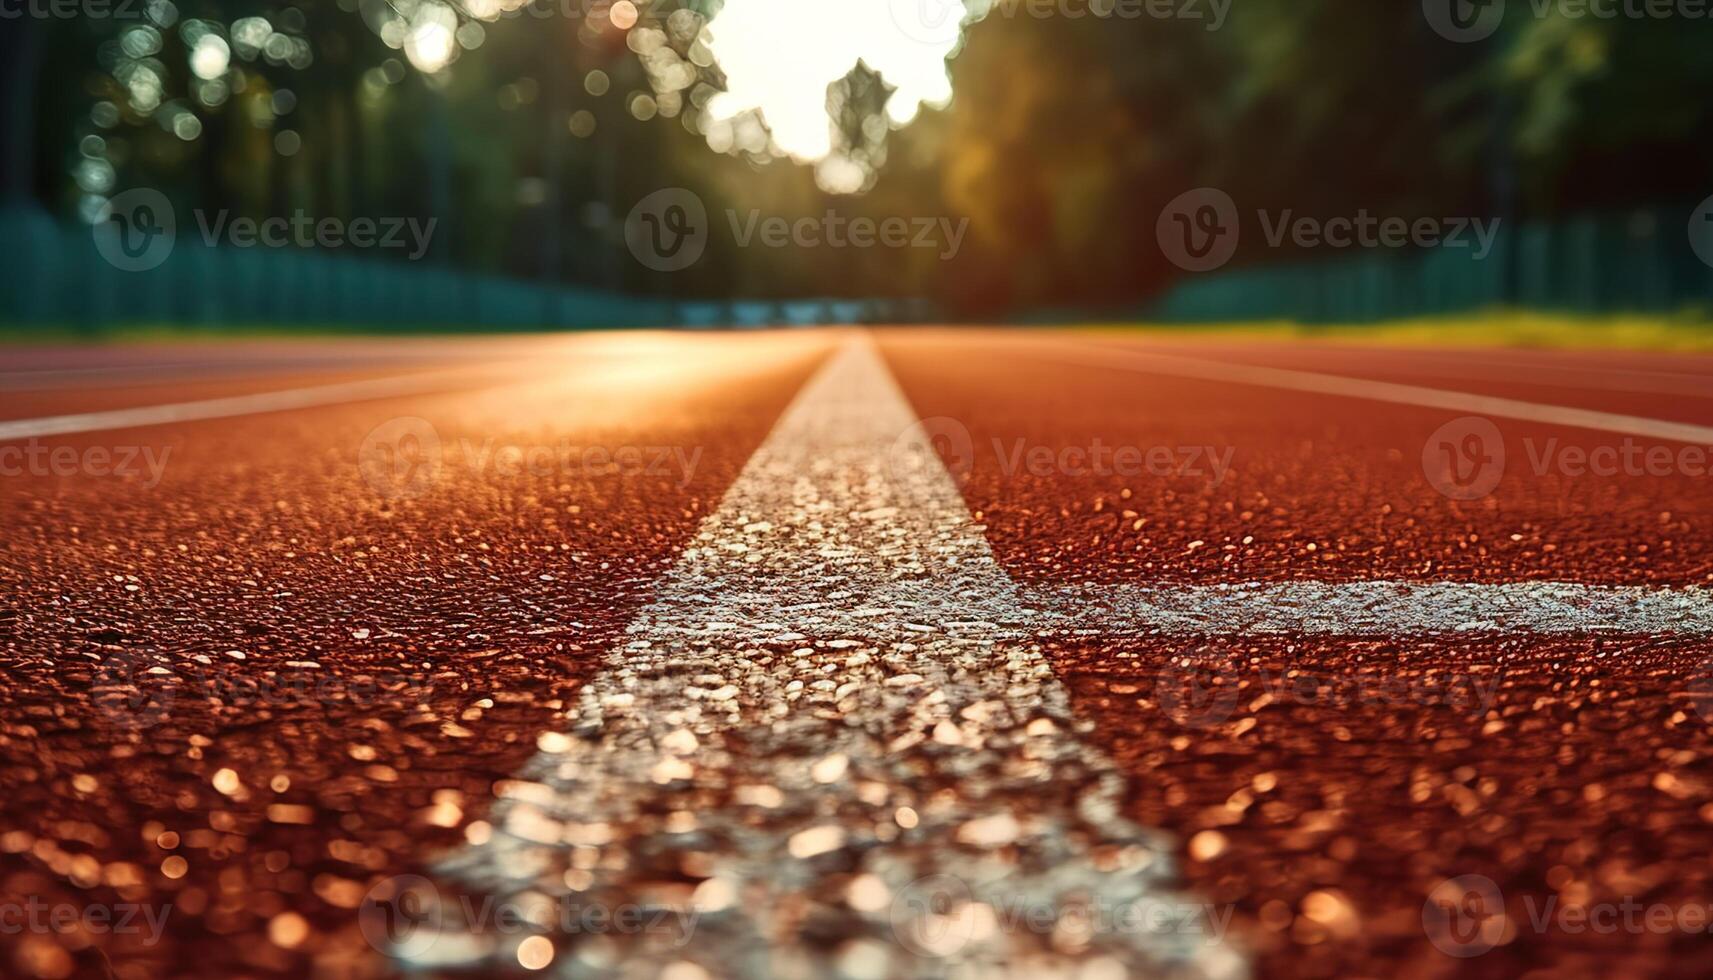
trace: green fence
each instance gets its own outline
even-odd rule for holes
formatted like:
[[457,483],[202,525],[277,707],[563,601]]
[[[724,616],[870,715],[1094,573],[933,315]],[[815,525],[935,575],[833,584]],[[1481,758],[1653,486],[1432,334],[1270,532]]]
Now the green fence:
[[839,323],[928,322],[939,314],[922,300],[816,298],[685,300],[632,296],[583,288],[549,287],[505,278],[473,275],[423,262],[378,259],[299,248],[209,246],[181,228],[166,261],[147,271],[124,271],[102,257],[89,227],[64,226],[37,209],[0,211],[0,326],[80,328],[94,335],[117,325],[308,327],[356,327],[366,331],[509,330],[672,326],[712,328]]
[[[58,223],[37,209],[0,212],[0,323],[84,328],[93,333],[118,324],[294,327],[350,324],[369,330],[593,328],[639,326],[750,326],[831,322],[926,322],[941,314],[921,300],[676,301],[466,274],[425,262],[392,261],[294,248],[210,246],[183,232],[163,264],[144,272],[123,271],[100,256],[89,228]],[[1669,312],[1713,306],[1713,270],[1697,253],[1713,261],[1713,220],[1690,221],[1693,205],[1499,227],[1490,252],[1477,256],[1475,248],[1359,249],[1280,263],[1257,262],[1186,278],[1150,305],[1126,314],[1157,323],[1292,320],[1307,323],[1354,323],[1449,314],[1500,306],[1584,314]],[[1088,319],[1089,311],[1061,311],[1026,319]]]
[[15,210],[0,216],[0,247],[7,258],[0,279],[0,322],[78,327],[97,331],[114,324],[255,325],[278,327],[351,323],[370,329],[500,329],[646,326],[675,324],[678,310],[672,302],[460,273],[425,262],[392,261],[294,248],[207,246],[181,231],[164,263],[146,271],[121,271],[98,254],[90,228],[63,225],[36,211]]
[[1186,278],[1141,313],[1146,320],[1168,322],[1260,321],[1286,319],[1309,323],[1351,323],[1441,315],[1499,306],[1582,314],[1669,312],[1713,305],[1713,268],[1696,254],[1713,259],[1713,221],[1700,220],[1693,204],[1578,217],[1560,222],[1499,226],[1491,252],[1476,258],[1476,248],[1364,249],[1340,252],[1337,257],[1272,264],[1254,264]]

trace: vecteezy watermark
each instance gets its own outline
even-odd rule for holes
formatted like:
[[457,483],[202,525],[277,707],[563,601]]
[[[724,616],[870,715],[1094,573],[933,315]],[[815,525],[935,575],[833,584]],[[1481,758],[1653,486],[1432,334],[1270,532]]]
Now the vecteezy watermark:
[[[586,20],[602,21],[612,19],[615,3],[611,0],[525,0],[521,2],[509,0],[495,9],[482,12],[481,19],[485,22],[498,22],[517,19],[545,20],[549,19]],[[663,22],[671,13],[679,8],[675,0],[625,0],[633,10],[637,22]]]
[[1423,11],[1429,25],[1442,37],[1458,43],[1469,43],[1487,39],[1497,31],[1511,10],[1524,11],[1537,20],[1551,17],[1563,20],[1671,20],[1698,21],[1713,18],[1713,7],[1708,0],[1526,0],[1512,0],[1509,4],[1504,0],[1423,0]]
[[67,20],[78,19],[124,21],[145,19],[147,5],[146,0],[0,0],[0,21],[25,19],[50,20]]
[[1154,697],[1156,706],[1179,725],[1187,728],[1202,729],[1224,724],[1236,710],[1241,693],[1240,680],[1229,654],[1218,650],[1196,650],[1173,656],[1155,679]]
[[1421,916],[1424,931],[1433,946],[1446,955],[1461,958],[1479,956],[1501,943],[1512,930],[1501,891],[1491,879],[1480,875],[1470,874],[1440,881],[1430,891],[1423,905]]
[[[321,670],[318,662],[305,660],[257,671],[244,671],[194,660],[165,663],[145,651],[119,650],[106,655],[91,673],[91,700],[113,728],[133,732],[147,730],[166,721],[179,706],[197,703],[247,709],[290,709],[313,705],[344,704],[359,708],[383,704],[421,704],[433,694],[431,674],[395,670],[339,674]],[[248,656],[242,650],[223,654],[235,669]],[[364,628],[359,634],[366,640],[370,631]]]
[[1527,893],[1519,898],[1521,916],[1508,911],[1504,895],[1493,880],[1476,873],[1440,880],[1430,892],[1422,910],[1423,928],[1433,946],[1450,957],[1469,958],[1481,955],[1514,938],[1520,932],[1581,936],[1700,934],[1713,932],[1713,905],[1706,902],[1671,903],[1641,901],[1630,895],[1611,901],[1565,900],[1558,893],[1543,897]]
[[1492,420],[1480,417],[1464,417],[1444,423],[1423,444],[1421,459],[1424,474],[1430,485],[1447,498],[1459,501],[1469,501],[1486,497],[1496,489],[1506,468],[1505,442],[1497,426]]
[[77,931],[93,934],[128,936],[141,935],[145,945],[153,946],[159,941],[172,909],[172,904],[158,905],[131,902],[95,903],[46,902],[35,896],[29,896],[22,902],[0,902],[0,935],[14,936],[26,933],[43,934],[61,934]]
[[120,271],[137,272],[150,270],[163,264],[174,250],[177,234],[176,213],[165,195],[151,188],[135,188],[113,196],[102,206],[92,227],[95,246],[102,258]]
[[[1292,208],[1273,213],[1261,208],[1255,215],[1267,247],[1276,249],[1289,245],[1299,249],[1406,248],[1470,249],[1472,258],[1483,261],[1493,250],[1501,220],[1472,217],[1423,217],[1379,216],[1362,209],[1354,215],[1325,218],[1297,215]],[[1234,256],[1242,235],[1240,211],[1230,195],[1217,188],[1198,188],[1179,195],[1162,210],[1156,222],[1157,241],[1168,260],[1187,272],[1206,272],[1223,266]]]
[[[736,248],[859,249],[932,249],[942,261],[957,256],[970,219],[926,216],[850,217],[830,208],[820,215],[791,218],[764,214],[758,209],[727,209],[723,215]],[[640,199],[627,216],[624,230],[627,247],[640,264],[659,272],[677,272],[694,264],[702,255],[713,229],[702,199],[684,188],[667,188]]]
[[1156,222],[1156,236],[1163,253],[1174,264],[1185,271],[1204,272],[1222,267],[1234,256],[1241,237],[1240,218],[1236,204],[1229,194],[1217,188],[1199,188],[1182,193],[1163,209]]
[[[438,219],[407,217],[318,218],[298,209],[288,216],[261,217],[235,216],[229,210],[209,211],[198,208],[192,212],[195,225],[204,245],[210,247],[223,243],[236,248],[266,247],[386,249],[405,250],[407,259],[416,261],[427,254]],[[100,210],[91,230],[97,251],[108,263],[123,271],[140,272],[157,268],[169,259],[178,238],[179,218],[169,199],[152,188],[135,188],[113,196]]]
[[1491,36],[1499,27],[1505,16],[1505,0],[1422,0],[1423,13],[1430,27],[1441,36],[1454,42],[1467,43],[1483,40]]
[[935,249],[938,259],[949,260],[957,255],[968,226],[968,218],[928,217],[847,217],[829,208],[820,216],[789,219],[779,216],[763,216],[757,208],[741,213],[729,208],[726,213],[734,243],[741,248],[749,247],[752,242],[768,248],[890,248]]
[[1692,707],[1706,724],[1713,725],[1713,653],[1701,660],[1697,666],[1688,686]]
[[[1074,478],[1130,477],[1205,478],[1213,488],[1221,485],[1231,473],[1235,447],[1207,445],[1139,445],[1106,441],[1096,435],[1086,443],[1046,444],[1032,442],[1025,437],[993,437],[981,450],[990,451],[1001,478],[1008,481],[1019,477],[1046,478],[1058,475]],[[920,472],[922,467],[942,466],[961,479],[973,471],[977,461],[977,446],[967,426],[955,418],[933,416],[902,432],[894,441],[888,460],[894,472],[901,475]]]
[[1235,906],[1167,900],[1164,896],[1141,895],[1120,900],[1107,897],[1069,898],[1058,893],[1038,895],[998,894],[977,896],[967,881],[955,875],[937,874],[915,880],[896,893],[889,907],[890,928],[900,945],[920,957],[941,958],[957,955],[972,944],[992,943],[1004,936],[1025,934],[1070,938],[1127,935],[1200,936],[1208,946],[1222,942]]
[[[980,19],[1003,18],[1134,21],[1143,20],[1200,22],[1208,32],[1219,30],[1225,23],[1233,0],[995,0],[978,6]],[[973,13],[964,0],[888,0],[894,25],[908,38],[924,44],[942,44],[955,37],[956,32]]]
[[693,479],[704,448],[660,445],[583,446],[566,441],[528,444],[460,438],[455,445],[456,452],[445,452],[437,428],[419,416],[389,419],[369,431],[357,451],[358,472],[373,491],[386,498],[411,498],[427,492],[454,465],[474,479],[515,479],[525,477],[584,477],[596,475],[637,476],[672,479],[676,489],[684,489]]
[[1158,445],[1145,447],[1125,444],[1106,444],[1097,435],[1086,445],[1053,446],[1033,444],[1022,438],[1009,440],[993,439],[992,446],[1002,476],[1009,481],[1020,473],[1039,478],[1055,475],[1074,477],[1208,477],[1210,486],[1219,487],[1230,473],[1235,448],[1204,445],[1170,446]]
[[709,231],[709,223],[706,208],[700,197],[687,189],[674,187],[656,191],[639,200],[627,217],[624,228],[626,244],[633,256],[644,266],[657,272],[677,272],[697,262],[706,248]]
[[208,247],[224,241],[237,248],[265,247],[388,249],[408,250],[405,258],[414,262],[427,254],[438,219],[433,217],[423,220],[413,217],[354,218],[316,217],[298,209],[288,217],[278,216],[259,219],[245,216],[233,217],[228,209],[211,213],[198,208],[194,213],[204,242]]
[[1703,264],[1713,268],[1713,195],[1699,204],[1689,218],[1688,236],[1693,252]]
[[1156,706],[1183,728],[1204,729],[1225,723],[1235,712],[1241,700],[1273,706],[1295,706],[1344,710],[1366,707],[1442,707],[1470,715],[1483,715],[1490,709],[1503,679],[1502,673],[1448,672],[1423,673],[1390,671],[1348,673],[1266,668],[1246,669],[1227,652],[1208,648],[1175,654],[1157,675],[1153,693]]
[[0,445],[0,477],[62,477],[85,476],[139,481],[144,488],[152,489],[161,483],[173,446],[105,445],[78,447],[66,445],[46,445],[33,438],[21,445]]
[[[1537,479],[1553,475],[1571,478],[1594,477],[1680,477],[1703,478],[1713,474],[1713,447],[1691,444],[1673,446],[1627,436],[1619,440],[1592,445],[1564,442],[1558,437],[1537,438],[1530,436],[1521,440],[1528,469]],[[1491,419],[1474,416],[1456,419],[1441,426],[1424,442],[1422,453],[1423,472],[1431,486],[1449,499],[1467,501],[1485,498],[1497,489],[1506,471],[1509,455],[1503,434]]]
[[425,419],[417,417],[398,417],[386,421],[370,430],[359,447],[357,457],[359,472],[371,489],[385,497],[416,497],[427,491],[438,479],[442,458],[441,442],[436,428]]
[[973,438],[967,426],[953,417],[931,417],[905,429],[895,440],[889,452],[889,466],[894,474],[905,477],[934,472],[942,466],[960,480],[974,470],[975,452]]
[[607,904],[570,895],[550,896],[538,894],[508,898],[491,895],[448,894],[429,880],[419,875],[402,875],[383,880],[370,889],[358,909],[358,927],[370,945],[382,954],[416,960],[428,954],[443,935],[454,933],[521,938],[552,931],[564,936],[651,936],[679,948],[692,940],[703,910],[695,904]]

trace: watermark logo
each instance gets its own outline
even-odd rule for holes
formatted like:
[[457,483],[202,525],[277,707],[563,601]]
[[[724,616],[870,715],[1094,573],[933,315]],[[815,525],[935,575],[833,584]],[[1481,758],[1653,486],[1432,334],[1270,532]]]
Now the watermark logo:
[[1429,483],[1443,496],[1455,501],[1471,501],[1485,497],[1494,491],[1503,477],[1506,465],[1505,441],[1496,424],[1487,418],[1471,416],[1456,419],[1441,426],[1424,443],[1421,458],[1423,471]]
[[385,498],[414,498],[426,492],[437,480],[442,461],[441,441],[435,426],[420,417],[398,417],[378,425],[367,434],[358,450],[358,467],[363,478],[370,488]]
[[757,208],[740,215],[736,209],[727,209],[726,216],[734,244],[741,249],[755,244],[776,249],[790,247],[799,249],[846,248],[933,249],[941,261],[950,260],[959,253],[970,219],[939,216],[891,216],[878,219],[866,216],[848,217],[828,208],[821,216],[806,216],[790,219],[778,215],[764,216]]
[[1008,441],[996,438],[991,443],[1003,478],[1010,480],[1022,475],[1043,479],[1056,475],[1077,478],[1132,477],[1175,478],[1203,478],[1212,487],[1219,487],[1231,473],[1236,447],[1208,445],[1144,446],[1106,442],[1097,436],[1087,444],[1040,445],[1021,438]]
[[1713,197],[1709,197],[1694,210],[1689,220],[1688,235],[1691,247],[1699,260],[1709,267],[1713,267]]
[[1592,444],[1580,440],[1566,441],[1556,436],[1543,439],[1532,436],[1522,438],[1522,453],[1507,452],[1507,444],[1492,420],[1480,417],[1464,417],[1443,425],[1423,443],[1422,462],[1425,477],[1443,496],[1460,501],[1476,500],[1492,494],[1507,471],[1507,460],[1526,462],[1526,471],[1537,478],[1665,478],[1682,477],[1705,478],[1713,474],[1713,446],[1687,444],[1672,446],[1657,441],[1627,436],[1617,441]]
[[608,477],[668,480],[681,491],[693,483],[703,452],[702,446],[664,445],[579,445],[566,440],[550,443],[508,443],[489,437],[478,439],[463,437],[444,445],[434,425],[416,416],[390,419],[369,431],[358,451],[358,469],[369,487],[385,498],[415,498],[452,473],[459,478],[494,481],[533,478],[589,479]]
[[1713,724],[1713,655],[1709,655],[1700,662],[1689,684],[1689,692],[1693,708],[1707,724]]
[[1509,927],[1502,893],[1496,884],[1485,876],[1470,874],[1440,881],[1430,892],[1422,908],[1423,928],[1431,944],[1446,955],[1458,958],[1468,958],[1482,955],[1497,946],[1504,938]]
[[300,209],[288,216],[277,216],[260,219],[233,215],[225,209],[211,213],[198,208],[194,213],[200,235],[205,245],[212,247],[223,241],[235,248],[245,249],[260,246],[270,248],[371,249],[408,250],[407,261],[418,261],[429,253],[438,218],[419,219],[414,217],[354,218],[316,217]]
[[[1325,216],[1301,215],[1293,209],[1254,211],[1266,249],[1467,249],[1476,262],[1488,258],[1499,243],[1500,219],[1463,216],[1405,216],[1375,214],[1364,208],[1353,214]],[[1188,272],[1208,272],[1225,266],[1235,254],[1240,240],[1242,215],[1229,194],[1217,188],[1201,188],[1179,195],[1163,209],[1157,219],[1156,236],[1163,254],[1175,265]]]
[[974,898],[967,883],[955,875],[938,874],[916,879],[896,894],[889,910],[892,931],[900,945],[919,956],[937,958],[953,956],[962,951],[975,937],[978,927],[978,916],[974,914]]
[[419,958],[430,951],[443,932],[439,892],[431,881],[418,875],[401,875],[386,879],[369,890],[359,908],[358,919],[360,931],[373,949],[390,955],[406,959]]
[[0,935],[15,936],[24,933],[62,936],[79,932],[95,935],[141,935],[143,946],[155,946],[159,941],[174,906],[125,902],[106,904],[49,903],[30,895],[23,903],[10,902],[0,903]]
[[1099,937],[1130,936],[1200,937],[1208,945],[1218,945],[1227,931],[1235,906],[1163,900],[1159,895],[1138,895],[1122,889],[1110,892],[1076,892],[1053,886],[996,891],[990,887],[978,899],[965,879],[949,874],[936,874],[917,879],[896,894],[889,909],[890,926],[898,944],[920,957],[937,959],[957,956],[973,943],[991,948],[1002,936],[1075,937],[1085,941]]
[[159,670],[143,656],[131,651],[120,651],[107,656],[96,669],[91,680],[92,700],[113,726],[123,731],[136,732],[150,729],[164,721],[171,711],[177,697],[177,682],[169,672]]
[[1441,881],[1430,893],[1423,907],[1423,927],[1431,943],[1445,955],[1463,959],[1479,956],[1525,932],[1535,935],[1583,936],[1644,935],[1662,936],[1676,934],[1704,936],[1713,931],[1713,906],[1705,902],[1670,903],[1644,901],[1630,894],[1598,902],[1581,896],[1573,900],[1556,893],[1545,895],[1523,894],[1517,904],[1520,914],[1510,915],[1503,895],[1493,880],[1473,873]]
[[1423,13],[1430,27],[1443,38],[1458,43],[1472,43],[1486,39],[1496,32],[1505,17],[1505,0],[1423,0]]
[[1028,478],[1047,479],[1058,476],[1082,479],[1115,478],[1204,479],[1210,486],[1219,487],[1232,473],[1236,447],[1208,445],[1161,445],[1145,446],[1106,441],[1097,435],[1087,442],[1041,443],[1025,437],[994,437],[977,446],[968,428],[957,418],[935,417],[924,419],[900,433],[889,451],[892,473],[905,478],[942,466],[962,480],[974,471],[978,452],[993,462],[992,471],[1005,481]]
[[970,12],[962,0],[889,0],[893,21],[903,35],[920,43],[944,47],[954,42],[967,14],[981,20],[1025,18],[1039,20],[1054,18],[1075,21],[1087,19],[1106,21],[1166,20],[1200,22],[1208,32],[1218,31],[1226,22],[1233,0],[984,0]]
[[117,479],[141,484],[145,489],[153,489],[162,481],[173,446],[158,447],[137,445],[98,445],[79,448],[67,445],[52,446],[33,438],[22,445],[0,446],[0,477],[65,477],[80,476]]
[[1526,0],[1515,0],[1508,12],[1505,0],[1423,0],[1424,13],[1429,24],[1440,36],[1458,43],[1478,42],[1492,37],[1509,12],[1514,12],[1540,20],[1551,19],[1574,22],[1586,20],[1609,21],[1704,21],[1713,15],[1707,0]]
[[167,260],[174,248],[177,236],[176,212],[164,194],[151,188],[135,188],[113,196],[101,209],[93,226],[94,243],[98,253],[113,267],[125,272],[142,272],[157,268]]
[[633,256],[644,266],[657,272],[677,272],[697,262],[706,247],[710,226],[705,206],[699,197],[687,189],[675,187],[656,191],[639,200],[627,217],[624,230],[626,243]]
[[1187,728],[1204,729],[1224,723],[1236,710],[1240,696],[1236,675],[1228,658],[1216,652],[1199,651],[1174,656],[1157,677],[1155,688],[1156,705],[1179,725]]
[[448,933],[505,937],[536,936],[552,930],[569,937],[646,935],[680,948],[692,941],[704,908],[695,904],[639,903],[610,904],[579,901],[573,895],[545,896],[535,892],[503,897],[491,894],[445,893],[421,875],[399,875],[381,881],[366,894],[358,910],[359,930],[373,949],[398,959],[421,959]]
[[0,0],[0,21],[21,19],[56,20],[87,19],[92,20],[134,21],[146,18],[146,0]]
[[[231,707],[257,710],[339,704],[365,708],[372,705],[420,705],[434,692],[427,674],[395,672],[342,674],[308,669],[230,671],[214,666],[180,662],[169,668],[136,651],[116,651],[97,666],[91,677],[91,699],[113,728],[125,732],[141,732],[165,722],[178,704],[216,703]],[[244,658],[243,651],[228,651],[234,660]],[[369,630],[357,631],[360,638],[367,639]]]
[[[931,249],[942,262],[956,257],[969,227],[969,219],[940,216],[850,217],[830,207],[818,215],[766,215],[759,208],[745,211],[729,208],[723,213],[734,248],[805,249]],[[626,245],[640,264],[658,272],[677,272],[699,261],[714,230],[703,201],[695,194],[682,188],[670,188],[652,193],[637,203],[625,221]]]
[[972,472],[974,464],[974,445],[971,433],[958,419],[947,417],[931,417],[902,432],[894,442],[889,454],[889,463],[893,473],[903,479],[934,471],[942,466],[960,480]]
[[1206,272],[1222,267],[1234,256],[1240,240],[1240,224],[1237,206],[1229,194],[1217,188],[1205,187],[1188,191],[1173,199],[1162,211],[1157,221],[1156,235],[1163,254],[1176,266],[1188,272]]
[[[420,220],[414,217],[360,218],[316,217],[298,209],[290,215],[261,218],[233,215],[231,211],[193,210],[195,232],[204,246],[211,248],[224,244],[241,250],[255,247],[340,249],[344,248],[408,250],[407,258],[413,262],[427,255],[438,219]],[[98,213],[92,229],[97,252],[110,264],[123,271],[140,272],[160,267],[170,256],[178,238],[178,217],[166,195],[151,188],[134,188],[110,198]]]
[[1347,712],[1376,709],[1438,709],[1475,719],[1490,711],[1504,684],[1505,675],[1499,671],[1441,672],[1420,674],[1392,671],[1318,672],[1300,669],[1242,668],[1229,652],[1201,649],[1175,655],[1159,672],[1155,685],[1155,706],[1183,728],[1204,729],[1229,721],[1243,698],[1253,705],[1290,706]]
[[926,45],[944,45],[955,41],[967,12],[964,0],[889,0],[889,9],[893,23],[904,36],[913,41]]

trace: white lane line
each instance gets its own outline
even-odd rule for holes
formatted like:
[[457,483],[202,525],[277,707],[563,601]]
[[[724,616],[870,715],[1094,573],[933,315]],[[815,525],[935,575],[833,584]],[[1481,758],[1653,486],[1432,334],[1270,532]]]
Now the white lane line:
[[1667,441],[1713,446],[1713,427],[1419,386],[1369,380],[1354,377],[1122,349],[1090,343],[1077,348],[1043,347],[1037,356],[1064,363],[1344,397],[1572,427]]
[[[1660,395],[1664,394],[1701,399],[1713,399],[1713,374],[1696,374],[1543,362],[1522,358],[1497,357],[1487,351],[1466,349],[1447,351],[1406,348],[1337,348],[1306,348],[1309,352],[1329,354],[1338,360],[1318,365],[1321,374],[1336,366],[1356,362],[1350,370],[1360,372],[1363,367],[1383,367],[1387,371],[1416,377],[1518,382],[1538,386]],[[1387,359],[1381,366],[1351,355],[1403,355]],[[1121,348],[1133,353],[1148,349],[1171,353],[1171,347],[1128,348]],[[1274,348],[1267,350],[1285,353],[1304,354],[1305,349]]]
[[1341,583],[1295,582],[1159,588],[1119,585],[1100,585],[1061,589],[1042,594],[1046,614],[1057,618],[1060,629],[1107,636],[1135,634],[1216,635],[1299,633],[1326,635],[1399,637],[1479,631],[1546,634],[1713,635],[1713,592],[1700,588],[1666,589],[1634,586],[1593,586],[1559,582],[1469,583],[1421,583],[1374,581]]
[[123,375],[187,369],[197,367],[197,362],[161,362],[155,363],[104,365],[85,367],[59,367],[35,368],[0,371],[0,384],[7,387],[20,382],[50,382],[87,377],[96,377],[108,375]]
[[321,385],[202,400],[16,420],[0,421],[0,442],[46,436],[93,432],[233,417],[415,394],[458,387],[455,376],[470,377],[466,371],[453,370]]
[[[1546,363],[1540,358],[1498,356],[1487,351],[1469,350],[1453,351],[1404,350],[1410,361],[1438,362],[1446,367],[1435,369],[1417,369],[1405,364],[1391,365],[1402,370],[1431,370],[1441,375],[1469,376],[1472,368],[1490,379],[1629,393],[1674,394],[1698,398],[1713,398],[1713,374],[1617,367],[1603,365],[1556,362]],[[1559,381],[1545,380],[1542,375],[1559,377]]]
[[[84,367],[53,367],[0,371],[0,391],[35,391],[68,388],[77,391],[85,390],[97,383],[123,383],[153,386],[204,380],[244,381],[287,373],[332,370],[353,371],[362,369],[409,368],[428,363],[430,358],[393,357],[375,358],[324,356],[307,357],[279,356],[266,359],[113,364]],[[143,381],[126,380],[135,375],[149,376]]]
[[[1245,977],[1247,962],[1223,937],[1224,911],[1174,892],[1173,842],[1124,818],[1126,779],[1094,744],[1032,635],[1039,625],[1000,566],[871,342],[864,338],[843,346],[798,396],[683,554],[567,718],[568,735],[549,734],[519,776],[498,785],[490,832],[437,866],[442,878],[506,904],[524,904],[554,945],[555,977],[653,976],[670,967],[686,977]],[[409,965],[514,962],[524,938],[475,923],[398,943],[392,953]],[[566,909],[643,908],[674,913],[622,936],[578,937]]]

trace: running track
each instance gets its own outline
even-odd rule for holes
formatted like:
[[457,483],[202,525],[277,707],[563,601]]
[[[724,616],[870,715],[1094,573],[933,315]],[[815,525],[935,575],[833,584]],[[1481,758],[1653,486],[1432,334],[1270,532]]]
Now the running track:
[[[0,901],[154,909],[160,930],[24,930],[5,967],[31,976],[380,976],[406,969],[489,975],[533,967],[561,976],[1348,975],[1704,975],[1711,946],[1683,915],[1712,903],[1713,800],[1709,497],[1713,360],[1678,354],[1420,350],[1143,339],[1116,334],[883,331],[710,336],[638,334],[448,342],[326,342],[18,351],[0,377],[5,604],[0,606]],[[1668,927],[1594,931],[1558,913],[1630,905],[1678,913]],[[530,913],[527,928],[466,921],[485,897]],[[570,908],[638,909],[630,929],[564,917]],[[376,933],[376,916],[409,889],[412,928]],[[1472,891],[1489,905],[1467,923],[1447,917]]]

